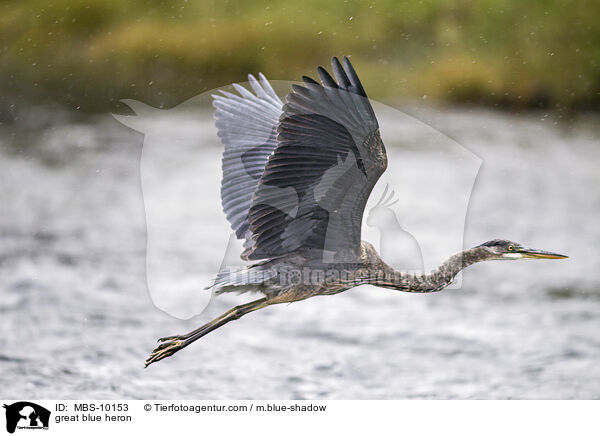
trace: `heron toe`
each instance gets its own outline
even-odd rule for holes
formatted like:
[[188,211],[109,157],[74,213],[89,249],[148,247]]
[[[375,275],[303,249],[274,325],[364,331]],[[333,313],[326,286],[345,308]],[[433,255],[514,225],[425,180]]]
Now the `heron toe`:
[[154,350],[147,359],[145,363],[146,367],[153,363],[161,360],[172,355],[181,349],[185,346],[184,342],[180,340],[174,340],[174,341],[162,343],[157,347]]
[[185,335],[172,335],[174,336],[162,337],[157,340],[157,342],[163,342],[177,340],[181,340],[186,339]]

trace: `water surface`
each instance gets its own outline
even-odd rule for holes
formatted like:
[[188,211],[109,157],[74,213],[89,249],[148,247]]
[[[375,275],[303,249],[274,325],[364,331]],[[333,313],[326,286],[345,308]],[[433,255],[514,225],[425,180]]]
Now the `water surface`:
[[[176,356],[146,369],[142,366],[157,337],[189,330],[239,301],[233,296],[218,297],[201,316],[184,322],[156,308],[150,299],[146,279],[146,220],[139,168],[143,137],[107,116],[76,122],[46,114],[47,124],[0,127],[0,169],[2,213],[0,217],[0,329],[0,397],[11,398],[353,399],[383,399],[600,398],[600,264],[600,192],[600,135],[591,122],[566,123],[541,113],[517,116],[484,111],[414,108],[407,111],[465,146],[483,161],[470,199],[464,232],[465,247],[498,237],[568,254],[571,259],[558,262],[497,262],[475,265],[464,273],[461,288],[428,295],[415,295],[364,286],[334,297],[319,297],[254,313],[209,335]],[[169,265],[202,291],[227,245],[228,226],[218,204],[220,150],[209,113],[201,111],[174,119],[178,130],[201,133],[182,135],[183,146],[193,157],[194,165],[171,168],[167,152],[158,173],[174,175],[156,182],[168,191],[189,180],[205,188],[205,196],[183,208],[165,198],[164,214],[177,216],[189,239],[185,249],[165,251],[160,265]],[[404,161],[412,180],[418,180],[420,165],[435,165],[435,154],[420,156],[418,133],[408,129],[400,139],[382,133],[391,156]],[[432,246],[448,237],[434,222],[431,205],[423,204],[406,189],[401,198],[422,216],[421,239]],[[453,196],[448,194],[433,206],[452,217]]]

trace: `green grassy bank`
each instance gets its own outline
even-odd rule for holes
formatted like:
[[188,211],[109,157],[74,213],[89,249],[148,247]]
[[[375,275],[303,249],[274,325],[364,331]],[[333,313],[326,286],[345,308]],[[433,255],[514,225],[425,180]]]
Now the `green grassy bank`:
[[551,0],[529,1],[486,0],[430,1],[337,1],[315,0],[251,1],[139,0],[131,1],[7,0],[0,2],[0,86],[3,106],[33,102],[56,104],[87,111],[114,110],[121,98],[140,99],[152,105],[171,106],[210,88],[245,80],[246,73],[262,71],[272,79],[292,80],[313,72],[317,64],[328,64],[331,55],[350,54],[371,97],[386,101],[417,98],[432,101],[470,102],[494,106],[598,108],[600,104],[600,1],[590,0],[571,2]]

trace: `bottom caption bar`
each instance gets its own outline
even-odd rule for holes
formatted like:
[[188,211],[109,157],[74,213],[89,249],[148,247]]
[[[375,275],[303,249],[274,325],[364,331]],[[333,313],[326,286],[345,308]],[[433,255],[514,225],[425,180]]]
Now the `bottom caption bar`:
[[8,434],[17,433],[24,436],[32,430],[46,430],[46,434],[69,435],[105,435],[108,431],[123,434],[127,431],[141,432],[145,435],[162,435],[174,432],[200,434],[210,432],[230,434],[291,435],[312,433],[319,434],[398,434],[423,435],[436,434],[485,435],[527,434],[562,435],[566,434],[597,435],[600,430],[597,419],[600,403],[592,401],[414,401],[402,400],[380,401],[304,401],[214,401],[160,400],[110,401],[88,400],[67,401],[59,400],[14,400],[1,400],[4,410],[2,425]]

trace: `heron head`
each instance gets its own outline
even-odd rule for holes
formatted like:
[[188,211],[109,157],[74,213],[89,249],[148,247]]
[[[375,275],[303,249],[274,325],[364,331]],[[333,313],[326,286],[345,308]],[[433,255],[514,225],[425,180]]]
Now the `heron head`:
[[477,247],[485,252],[489,260],[498,259],[514,260],[521,259],[563,259],[568,257],[568,256],[547,251],[530,248],[508,240],[496,239],[484,243]]

